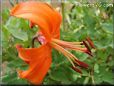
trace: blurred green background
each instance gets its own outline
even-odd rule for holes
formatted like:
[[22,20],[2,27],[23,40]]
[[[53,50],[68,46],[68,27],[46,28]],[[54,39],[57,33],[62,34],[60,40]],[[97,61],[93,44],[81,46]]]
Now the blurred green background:
[[[94,54],[93,58],[89,59],[88,58],[89,56],[83,53],[76,52],[72,51],[71,52],[77,56],[80,60],[85,62],[90,65],[89,69],[85,70],[86,69],[82,69],[83,74],[81,75],[73,70],[68,66],[69,63],[66,58],[62,54],[57,51],[53,49],[52,57],[53,61],[53,62],[49,71],[43,82],[43,84],[91,84],[114,84],[114,60],[113,49],[114,51],[113,42],[113,6],[112,6],[110,1],[107,0],[107,2],[103,0],[99,2],[94,2],[94,0],[85,0],[85,2],[81,2],[81,0],[76,0],[78,1],[72,0],[66,0],[62,3],[61,0],[44,0],[47,2],[51,4],[55,8],[59,6],[61,9],[61,14],[63,17],[63,22],[61,25],[61,38],[62,40],[71,41],[80,41],[85,40],[86,36],[90,36],[93,41],[95,45],[96,49],[92,50],[93,54]],[[15,44],[21,44],[25,47],[31,47],[31,39],[38,29],[35,27],[31,30],[29,27],[29,22],[26,20],[16,18],[12,17],[9,15],[10,11],[10,8],[17,3],[18,3],[19,0],[14,0],[16,1],[10,0],[6,0],[1,3],[3,3],[2,8],[2,37],[2,58],[1,69],[2,67],[1,74],[2,84],[31,84],[24,79],[20,79],[17,75],[16,69],[25,69],[28,67],[18,56],[17,49],[16,51]],[[87,6],[87,4],[94,4],[94,6]],[[26,0],[20,0],[23,1],[28,1]],[[41,0],[37,0],[35,1],[39,1]]]

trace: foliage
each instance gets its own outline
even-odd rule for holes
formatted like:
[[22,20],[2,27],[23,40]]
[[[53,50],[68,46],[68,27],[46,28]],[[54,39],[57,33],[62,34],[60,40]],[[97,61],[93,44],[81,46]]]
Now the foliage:
[[[82,69],[83,74],[81,75],[78,73],[74,71],[69,67],[69,63],[63,55],[55,50],[54,49],[52,54],[53,60],[53,62],[49,71],[43,83],[44,84],[114,84],[114,60],[112,51],[114,50],[113,43],[113,29],[112,16],[113,18],[112,12],[113,8],[111,7],[84,7],[76,6],[74,3],[72,9],[67,10],[67,7],[65,10],[65,26],[63,29],[61,25],[61,39],[71,41],[79,41],[83,40],[87,37],[85,36],[90,36],[92,39],[96,47],[97,48],[91,51],[95,54],[94,55],[90,60],[88,55],[82,53],[71,51],[74,54],[82,61],[84,61],[90,65],[89,69],[85,70],[86,69]],[[17,74],[16,70],[20,68],[22,69],[26,69],[27,65],[19,58],[17,52],[14,45],[18,43],[21,44],[25,47],[31,47],[31,40],[32,36],[36,33],[37,29],[36,27],[31,30],[29,27],[29,23],[27,20],[19,19],[10,16],[9,14],[9,10],[10,9],[6,8],[2,12],[2,19],[3,17],[2,24],[2,78],[2,83],[5,84],[29,84],[26,80],[20,79],[17,75]],[[72,4],[74,2],[68,2],[68,4]]]

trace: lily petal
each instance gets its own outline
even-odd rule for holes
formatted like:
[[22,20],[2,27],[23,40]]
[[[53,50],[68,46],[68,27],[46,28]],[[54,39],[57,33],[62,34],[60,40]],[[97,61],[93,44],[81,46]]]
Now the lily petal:
[[19,57],[27,63],[29,63],[30,59],[26,53],[24,52],[26,52],[24,48],[23,49],[22,45],[17,44],[16,47],[19,53],[18,52]]
[[50,6],[45,3],[37,2],[30,1],[28,2],[21,3],[15,6],[11,11],[11,15],[14,16],[22,18],[27,19],[35,24],[39,26],[41,31],[47,40],[50,41],[53,34],[53,37],[57,38],[58,37],[59,39],[60,34],[59,30],[60,24],[62,19],[60,14]]
[[19,48],[19,52],[22,57],[22,58],[26,59],[26,57],[30,57],[28,58],[29,60],[29,69],[24,71],[18,71],[19,76],[22,78],[24,78],[31,82],[31,83],[36,84],[41,84],[41,83],[43,79],[47,73],[47,71],[48,71],[52,61],[51,56],[51,47],[47,46],[47,44],[43,45],[41,47],[37,48],[27,48],[29,49],[25,48]]

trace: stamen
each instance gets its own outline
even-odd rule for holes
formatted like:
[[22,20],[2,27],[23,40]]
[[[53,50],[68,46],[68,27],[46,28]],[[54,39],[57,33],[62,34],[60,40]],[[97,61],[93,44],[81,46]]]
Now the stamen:
[[87,51],[88,52],[84,52],[93,57],[93,54],[91,52]]
[[82,74],[82,71],[76,67],[72,67],[74,66],[70,67],[77,72],[80,72],[78,73]]
[[[76,51],[80,51],[85,53],[91,56],[93,56],[90,49],[88,45],[85,41],[81,42],[68,42],[56,39],[53,39],[51,40],[59,45],[64,47],[65,48],[71,49]],[[82,45],[85,45],[86,48],[82,48]],[[76,44],[76,45],[75,46],[75,44]]]
[[64,46],[67,48],[73,50],[82,52],[86,53],[87,51],[87,49],[85,48],[81,48],[70,46]]
[[[69,42],[65,42],[60,40],[52,39],[52,41],[66,48],[78,51],[87,52],[87,49],[86,48],[82,48],[82,44],[84,43],[80,42],[77,42],[77,45],[75,45]],[[76,43],[76,42],[75,41],[75,43]]]
[[[67,58],[69,60],[73,67],[75,67],[75,65],[74,64],[73,61],[72,61],[74,59],[72,58],[72,54],[57,44],[53,42],[51,42],[52,47],[53,47],[65,55]],[[76,58],[77,60],[79,60]],[[72,60],[71,59],[72,59]]]
[[87,37],[86,39],[92,48],[96,48],[95,47],[90,37]]
[[80,73],[82,73],[80,69],[76,68],[76,64],[81,67],[88,68],[89,67],[88,64],[87,64],[83,62],[78,60],[78,58],[76,58],[73,54],[69,52],[65,49],[59,45],[53,42],[51,42],[52,47],[63,53],[65,55],[72,65],[72,69],[74,69],[76,71]]
[[56,39],[52,39],[53,42],[64,44],[77,45],[83,45],[83,42],[69,42]]
[[83,43],[90,53],[91,53],[91,51],[89,47],[85,41],[83,41]]
[[79,47],[80,48],[84,47],[81,45],[74,45],[68,44],[64,44],[56,43],[58,44],[65,47],[70,47],[68,48],[73,47],[75,47],[79,49],[80,51]]
[[77,66],[83,67],[87,69],[89,66],[89,65],[81,61],[77,60],[74,60],[80,64],[80,65]]

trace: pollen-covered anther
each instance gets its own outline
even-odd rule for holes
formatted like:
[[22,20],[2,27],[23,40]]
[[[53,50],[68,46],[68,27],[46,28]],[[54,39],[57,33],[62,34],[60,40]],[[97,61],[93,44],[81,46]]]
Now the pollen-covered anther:
[[[76,58],[74,63],[77,63],[78,62],[79,63],[78,66],[82,67],[87,69],[89,66],[89,65],[79,60],[76,60]],[[78,64],[74,64],[76,65]]]
[[95,48],[94,44],[89,36],[88,38],[87,36],[86,40],[90,45],[92,48]]
[[93,56],[90,48],[86,42],[87,41],[83,41],[83,43],[87,49],[85,52],[86,53],[91,56]]
[[88,49],[84,48],[84,46],[83,42],[69,42],[56,39],[52,39],[52,41],[65,48],[77,51],[86,52],[86,51]]
[[92,57],[93,57],[93,56],[92,52],[87,51],[84,53],[86,53]]
[[86,42],[87,41],[83,41],[83,43],[88,50],[90,52],[91,52],[90,48]]
[[71,66],[72,69],[77,72],[81,74],[82,74],[82,71],[78,68],[75,66]]

